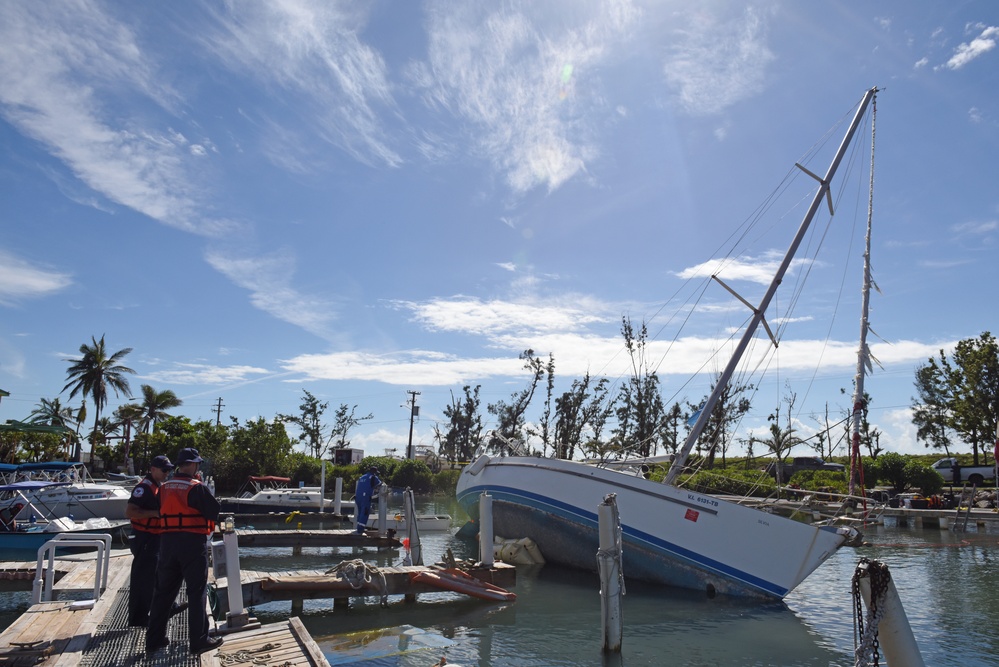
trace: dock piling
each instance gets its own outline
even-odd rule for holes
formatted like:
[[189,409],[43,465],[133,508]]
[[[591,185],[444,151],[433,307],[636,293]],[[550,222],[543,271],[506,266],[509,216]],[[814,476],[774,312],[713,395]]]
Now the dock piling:
[[608,494],[598,508],[599,533],[598,566],[601,585],[601,608],[603,643],[603,652],[620,652],[622,644],[622,626],[621,599],[624,594],[623,573],[621,566],[622,551],[620,522],[616,498],[616,494]]
[[494,564],[494,541],[492,507],[492,497],[486,492],[482,492],[480,496],[479,505],[479,539],[480,561],[483,566],[490,567]]

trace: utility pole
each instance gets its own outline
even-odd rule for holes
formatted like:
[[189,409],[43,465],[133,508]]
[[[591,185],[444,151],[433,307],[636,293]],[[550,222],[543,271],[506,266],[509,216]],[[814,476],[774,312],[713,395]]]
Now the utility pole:
[[414,418],[419,415],[419,409],[416,403],[416,398],[421,392],[411,390],[406,392],[412,396],[409,402],[411,409],[409,435],[409,439],[407,449],[407,460],[413,460],[413,430]]
[[221,396],[219,397],[217,403],[215,411],[216,411],[216,425],[219,426],[220,424],[220,418],[221,412],[223,405]]

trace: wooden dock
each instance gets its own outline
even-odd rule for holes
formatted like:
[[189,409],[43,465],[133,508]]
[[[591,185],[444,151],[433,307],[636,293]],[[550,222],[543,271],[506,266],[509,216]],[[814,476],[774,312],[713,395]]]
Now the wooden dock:
[[[402,595],[413,601],[418,593],[442,593],[442,588],[412,580],[411,574],[434,571],[431,567],[421,566],[378,567],[376,572],[369,571],[360,573],[363,577],[352,578],[349,574],[335,573],[323,570],[307,570],[276,572],[266,572],[242,570],[240,579],[244,608],[276,601],[290,601],[300,604],[303,600],[332,599],[335,606],[342,606],[352,598],[394,596]],[[471,568],[468,574],[482,581],[507,589],[516,586],[516,567],[498,562],[491,568]],[[215,583],[222,614],[228,612],[228,578],[219,578]]]
[[347,547],[388,548],[402,548],[402,542],[394,536],[382,536],[372,531],[360,536],[350,529],[270,530],[236,529],[239,547],[290,547],[299,551],[302,547]]
[[[0,634],[0,665],[55,667],[126,667],[142,665],[153,667],[250,667],[263,664],[286,667],[330,667],[320,649],[296,617],[243,632],[227,634],[221,648],[197,657],[188,653],[186,611],[174,618],[169,627],[171,645],[149,656],[145,655],[145,628],[127,627],[127,602],[131,555],[125,552],[111,556],[108,583],[99,600],[57,600],[35,604]],[[72,594],[76,599],[93,593],[94,560],[56,560],[57,583],[53,587],[53,594]],[[10,575],[2,584],[32,587],[36,563],[7,563],[3,571]]]

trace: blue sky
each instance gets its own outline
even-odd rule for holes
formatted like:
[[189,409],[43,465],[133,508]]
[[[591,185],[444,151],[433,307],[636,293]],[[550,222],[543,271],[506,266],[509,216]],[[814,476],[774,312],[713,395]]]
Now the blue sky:
[[[706,263],[812,145],[841,121],[871,86],[879,86],[872,261],[880,293],[872,297],[872,351],[882,365],[866,382],[886,450],[921,452],[908,417],[914,368],[938,350],[995,327],[999,128],[999,4],[991,2],[590,2],[220,2],[112,3],[106,2],[5,2],[0,43],[0,387],[12,394],[0,401],[0,420],[25,418],[41,399],[58,396],[80,344],[105,334],[109,350],[131,347],[132,385],[175,390],[191,418],[213,418],[216,401],[239,420],[296,412],[304,388],[335,407],[343,402],[375,417],[352,432],[353,443],[373,455],[407,445],[407,391],[420,391],[414,442],[433,445],[433,425],[464,384],[482,384],[483,408],[526,386],[519,352],[553,353],[561,390],[588,371],[618,381],[629,373],[619,330],[622,316],[650,323],[650,352],[668,400],[700,401],[719,362],[706,361],[746,315],[717,285],[705,292],[703,328],[675,338],[666,314],[682,279]],[[791,386],[802,432],[847,409],[856,360],[865,194],[861,204],[841,204],[829,234],[848,250],[814,261],[776,358],[777,379],[762,382],[746,426],[759,425]],[[798,219],[733,262],[729,279],[754,302]],[[128,400],[111,396],[109,410]]]

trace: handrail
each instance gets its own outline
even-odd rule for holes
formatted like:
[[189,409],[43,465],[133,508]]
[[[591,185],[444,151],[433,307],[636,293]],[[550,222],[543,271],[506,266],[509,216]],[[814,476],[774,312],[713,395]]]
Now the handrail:
[[[73,547],[95,547],[97,551],[94,590],[94,600],[99,600],[102,591],[107,585],[112,536],[108,534],[80,533],[57,533],[38,549],[35,578],[32,589],[32,605],[44,601],[50,601],[54,584],[54,561],[56,549],[71,541]],[[48,564],[47,570],[43,570],[43,563],[47,558]]]

